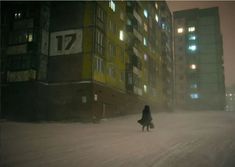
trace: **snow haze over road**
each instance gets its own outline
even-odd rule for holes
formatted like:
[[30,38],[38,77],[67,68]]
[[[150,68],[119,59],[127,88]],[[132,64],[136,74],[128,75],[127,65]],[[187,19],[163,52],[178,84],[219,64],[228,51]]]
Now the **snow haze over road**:
[[235,167],[235,112],[223,112],[211,111],[189,112],[183,112],[163,113],[152,114],[156,128],[148,132],[142,132],[140,125],[136,121],[140,118],[141,114],[137,115],[131,115],[108,119],[102,121],[98,124],[88,123],[60,123],[56,122],[46,123],[30,123],[8,122],[1,122],[0,167]]

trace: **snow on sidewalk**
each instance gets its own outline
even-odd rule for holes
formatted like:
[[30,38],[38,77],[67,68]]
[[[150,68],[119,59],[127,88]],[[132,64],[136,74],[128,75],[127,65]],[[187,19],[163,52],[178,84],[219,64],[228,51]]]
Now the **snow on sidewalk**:
[[140,125],[136,122],[140,117],[140,115],[131,115],[103,120],[99,124],[87,123],[28,123],[6,122],[1,122],[1,149],[0,154],[1,158],[0,167],[15,167],[96,167],[152,167],[214,167],[235,167],[235,113],[206,111],[207,112],[186,112],[164,113],[153,114],[155,128],[149,132],[142,132]]

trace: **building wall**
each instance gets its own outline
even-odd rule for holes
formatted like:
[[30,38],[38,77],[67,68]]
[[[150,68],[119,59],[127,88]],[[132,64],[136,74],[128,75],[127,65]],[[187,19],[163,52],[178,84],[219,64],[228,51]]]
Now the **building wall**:
[[224,83],[223,54],[222,47],[222,41],[219,20],[218,8],[210,8],[208,9],[195,9],[175,12],[174,15],[174,28],[175,26],[174,35],[175,63],[176,87],[175,86],[176,105],[180,108],[203,109],[224,109],[224,90],[225,92]]
[[[2,37],[3,42],[2,46],[3,68],[1,73],[3,85],[1,86],[4,99],[3,104],[4,116],[26,120],[62,120],[66,119],[83,120],[95,120],[100,118],[140,112],[145,104],[149,104],[155,112],[169,106],[168,98],[173,95],[166,90],[172,87],[172,58],[170,33],[171,29],[170,12],[165,3],[130,1],[80,1],[76,2],[3,2],[7,9],[2,12],[5,17],[2,26],[7,35]],[[8,44],[11,35],[15,30],[15,25],[20,26],[20,31],[27,30],[28,34],[19,36],[16,32],[13,39],[18,38],[24,42]],[[155,19],[158,14],[159,21]],[[24,56],[28,58],[26,62]]]

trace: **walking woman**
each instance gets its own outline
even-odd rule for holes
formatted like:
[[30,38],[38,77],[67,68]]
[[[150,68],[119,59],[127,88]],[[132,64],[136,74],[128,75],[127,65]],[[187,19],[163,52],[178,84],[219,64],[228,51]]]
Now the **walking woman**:
[[147,105],[146,104],[142,112],[142,118],[139,120],[138,121],[142,126],[142,130],[143,132],[145,127],[146,127],[148,132],[150,127],[151,129],[150,125],[151,127],[152,122],[152,118],[150,110],[150,107]]

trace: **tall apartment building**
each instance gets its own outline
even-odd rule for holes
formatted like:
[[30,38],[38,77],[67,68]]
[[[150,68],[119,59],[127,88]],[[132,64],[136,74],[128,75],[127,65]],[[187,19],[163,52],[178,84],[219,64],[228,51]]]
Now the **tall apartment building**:
[[193,9],[174,12],[174,41],[175,63],[175,101],[176,107],[180,108],[201,109],[214,109],[219,110],[224,109],[225,101],[224,69],[223,64],[223,58],[222,37],[220,29],[219,12],[217,7],[213,8],[203,9]]
[[[2,92],[2,107],[4,116],[13,118],[30,119],[86,119],[90,120],[136,112],[140,112],[145,104],[151,105],[155,109],[169,107],[171,102],[167,102],[167,97],[173,95],[164,91],[163,86],[168,81],[168,87],[171,88],[171,77],[163,78],[165,71],[172,71],[171,61],[165,61],[164,56],[172,60],[171,47],[171,39],[169,35],[171,31],[170,13],[165,2],[115,1],[105,1],[51,2],[2,2],[2,36],[2,44],[1,48],[2,58],[2,68],[1,72],[2,82],[1,86]],[[164,38],[169,46],[164,46],[162,34],[169,37]],[[162,49],[168,50],[166,54]]]

